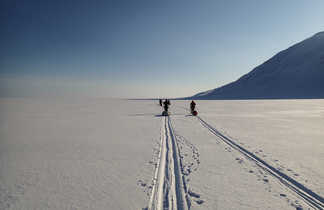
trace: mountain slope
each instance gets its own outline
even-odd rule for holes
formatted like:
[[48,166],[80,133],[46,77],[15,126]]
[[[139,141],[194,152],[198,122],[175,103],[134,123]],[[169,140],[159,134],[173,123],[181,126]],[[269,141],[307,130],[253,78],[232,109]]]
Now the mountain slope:
[[243,76],[236,81],[215,89],[199,93],[189,98],[202,99],[262,99],[307,98],[324,98],[324,32],[320,32],[309,38],[301,42],[296,44],[289,48],[280,52],[270,59],[247,74]]

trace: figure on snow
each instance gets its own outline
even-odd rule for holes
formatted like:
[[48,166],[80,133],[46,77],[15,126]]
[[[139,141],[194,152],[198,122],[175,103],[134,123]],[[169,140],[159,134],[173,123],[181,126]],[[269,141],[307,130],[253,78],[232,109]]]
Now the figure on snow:
[[169,104],[168,99],[166,99],[163,103],[163,105],[164,111],[168,112]]
[[190,106],[191,112],[194,112],[195,110],[196,103],[192,100],[192,103],[191,101]]

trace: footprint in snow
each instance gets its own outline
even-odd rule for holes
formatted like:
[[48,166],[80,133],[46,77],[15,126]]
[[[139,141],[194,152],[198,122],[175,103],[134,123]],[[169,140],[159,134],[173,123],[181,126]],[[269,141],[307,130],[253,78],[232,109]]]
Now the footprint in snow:
[[237,160],[239,164],[243,163],[243,159],[239,158],[234,159]]
[[145,187],[146,185],[146,183],[144,181],[140,180],[138,180],[137,184],[142,187]]
[[204,201],[202,200],[195,200],[196,203],[200,205],[204,203]]
[[264,182],[267,183],[270,181],[267,179],[263,179]]
[[190,190],[189,189],[188,193],[191,197],[198,198],[200,198],[200,194],[194,192]]
[[296,210],[303,210],[303,208],[299,203],[297,200],[296,201],[291,203],[290,205],[296,208]]

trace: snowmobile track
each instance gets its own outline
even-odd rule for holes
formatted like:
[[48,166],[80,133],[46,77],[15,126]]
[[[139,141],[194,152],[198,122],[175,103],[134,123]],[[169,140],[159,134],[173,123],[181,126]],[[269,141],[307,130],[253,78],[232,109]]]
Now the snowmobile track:
[[272,166],[262,159],[258,157],[254,154],[236,143],[231,139],[220,132],[205,121],[201,117],[197,116],[197,118],[203,126],[209,130],[213,134],[219,138],[225,143],[231,147],[245,156],[245,157],[254,162],[262,169],[270,174],[285,186],[294,192],[306,202],[314,208],[324,210],[324,198],[306,187],[291,177],[285,174]]
[[189,196],[187,190],[185,180],[182,171],[183,169],[181,161],[180,154],[176,138],[174,134],[170,117],[167,116],[162,118],[161,139],[160,147],[159,158],[155,171],[153,182],[153,186],[150,199],[148,208],[151,210],[159,209],[174,209],[185,210],[190,209],[190,203]]

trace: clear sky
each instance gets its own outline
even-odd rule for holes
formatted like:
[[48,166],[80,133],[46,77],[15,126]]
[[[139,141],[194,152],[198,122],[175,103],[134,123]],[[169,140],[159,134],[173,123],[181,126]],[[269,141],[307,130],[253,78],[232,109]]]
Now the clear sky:
[[184,1],[170,0],[157,1],[151,0],[107,0],[103,1],[67,0],[30,0],[26,1],[10,0],[2,0],[0,4],[1,25],[0,42],[0,97],[23,96],[74,96],[85,95],[103,97],[172,97],[189,96],[201,91],[215,88],[237,79],[278,52],[320,31],[324,31],[324,0],[188,0]]

